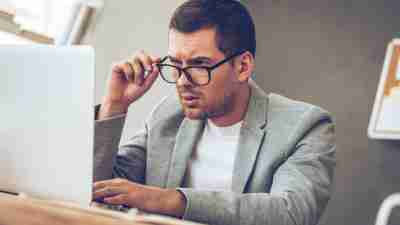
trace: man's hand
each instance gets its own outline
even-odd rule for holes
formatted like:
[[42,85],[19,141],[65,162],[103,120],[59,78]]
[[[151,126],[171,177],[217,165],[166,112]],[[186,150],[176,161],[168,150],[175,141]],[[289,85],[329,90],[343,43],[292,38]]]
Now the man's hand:
[[172,189],[164,189],[156,187],[143,185],[126,180],[117,178],[117,179],[102,181],[94,183],[93,192],[93,200],[98,200],[102,199],[105,203],[111,204],[122,205],[122,204],[148,212],[173,216],[180,218],[183,216],[186,206],[186,201],[184,196],[179,191]]
[[104,119],[119,114],[127,112],[129,105],[139,98],[150,89],[150,88],[158,76],[159,72],[156,64],[160,61],[159,57],[150,56],[143,51],[137,53],[130,59],[122,63],[114,65],[112,68],[112,72],[107,85],[107,92],[103,99],[99,114],[98,119]]

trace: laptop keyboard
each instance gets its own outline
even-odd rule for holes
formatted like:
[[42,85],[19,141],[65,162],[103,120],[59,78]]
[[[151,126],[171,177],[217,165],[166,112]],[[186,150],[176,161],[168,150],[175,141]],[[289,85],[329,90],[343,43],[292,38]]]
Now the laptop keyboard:
[[103,203],[96,202],[92,202],[92,206],[97,207],[103,209],[115,211],[124,213],[135,214],[133,215],[137,214],[138,210],[135,208],[131,208],[125,205],[114,205]]

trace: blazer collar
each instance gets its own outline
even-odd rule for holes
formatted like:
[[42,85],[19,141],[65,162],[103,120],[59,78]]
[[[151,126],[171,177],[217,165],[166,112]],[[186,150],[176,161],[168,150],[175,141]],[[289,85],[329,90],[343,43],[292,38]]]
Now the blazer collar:
[[254,81],[250,80],[249,83],[251,93],[248,105],[248,108],[245,117],[243,121],[243,128],[251,130],[254,132],[257,132],[261,130],[264,130],[267,124],[268,104],[268,96],[261,88],[256,85]]
[[204,125],[204,120],[193,120],[185,118],[182,122],[177,134],[176,138],[176,142],[172,153],[171,160],[168,172],[167,183],[166,188],[172,188],[179,187],[181,184],[187,168],[187,164],[190,158],[193,149],[201,136]]
[[240,134],[237,154],[235,158],[233,175],[232,188],[234,192],[241,193],[245,191],[245,188],[253,170],[254,165],[256,161],[259,149],[264,139],[267,125],[268,97],[253,81],[250,81],[251,95],[248,105],[248,109],[244,119]]

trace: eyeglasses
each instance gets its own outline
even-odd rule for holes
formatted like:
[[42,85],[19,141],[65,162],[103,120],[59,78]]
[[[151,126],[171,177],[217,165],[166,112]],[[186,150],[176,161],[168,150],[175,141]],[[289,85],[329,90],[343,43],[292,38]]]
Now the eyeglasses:
[[219,62],[212,66],[189,66],[182,68],[174,65],[162,63],[169,59],[169,56],[164,57],[157,66],[159,67],[160,74],[164,81],[168,83],[176,83],[183,73],[187,80],[193,84],[199,86],[205,86],[210,82],[211,78],[211,72],[218,67],[223,64],[227,62],[233,58],[240,55],[246,51],[241,51],[228,57]]

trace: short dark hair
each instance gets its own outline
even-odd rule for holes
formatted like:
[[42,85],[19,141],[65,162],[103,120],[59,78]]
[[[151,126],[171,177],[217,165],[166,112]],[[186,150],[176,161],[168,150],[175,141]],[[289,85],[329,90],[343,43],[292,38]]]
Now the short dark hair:
[[255,26],[251,16],[247,9],[239,2],[235,0],[188,0],[177,8],[173,14],[168,28],[184,33],[189,33],[197,31],[204,28],[216,28],[216,42],[218,49],[226,55],[226,56],[231,55],[243,50],[249,50],[255,58],[256,49]]

